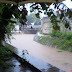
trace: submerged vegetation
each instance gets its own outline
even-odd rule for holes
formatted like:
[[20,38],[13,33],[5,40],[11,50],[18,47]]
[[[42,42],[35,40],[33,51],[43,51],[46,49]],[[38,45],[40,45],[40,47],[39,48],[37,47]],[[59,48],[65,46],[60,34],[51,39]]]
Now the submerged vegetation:
[[43,37],[40,37],[39,42],[45,45],[47,45],[58,48],[62,50],[67,50],[71,52],[72,52],[72,32],[65,32],[53,31],[52,33],[47,36]]
[[7,68],[12,65],[9,64],[5,62],[7,61],[13,57],[13,53],[6,47],[1,46],[0,49],[0,71],[2,71],[2,70]]

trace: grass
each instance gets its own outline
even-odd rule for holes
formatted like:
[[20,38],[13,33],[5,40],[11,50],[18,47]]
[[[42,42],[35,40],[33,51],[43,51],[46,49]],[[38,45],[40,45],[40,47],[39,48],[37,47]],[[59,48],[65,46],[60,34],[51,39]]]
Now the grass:
[[39,33],[42,34],[43,34],[41,30]]
[[62,52],[62,50],[58,50],[58,52]]
[[62,50],[67,50],[71,52],[72,52],[72,32],[65,32],[53,31],[52,33],[45,37],[41,37],[39,40],[39,42],[45,45],[49,45],[53,47],[56,47]]
[[6,64],[6,61],[12,58],[10,57],[13,57],[13,53],[6,47],[2,47],[4,46],[0,47],[0,71],[2,71],[4,69],[9,67],[10,66],[7,62]]
[[72,52],[72,49],[70,49],[70,52]]

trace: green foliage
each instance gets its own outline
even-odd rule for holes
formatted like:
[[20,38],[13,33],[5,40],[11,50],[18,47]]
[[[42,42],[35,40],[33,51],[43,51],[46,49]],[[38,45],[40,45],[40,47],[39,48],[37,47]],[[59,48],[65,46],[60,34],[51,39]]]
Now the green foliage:
[[34,15],[37,16],[35,17],[39,18],[39,13],[38,13]]
[[58,52],[62,52],[62,50],[58,50]]
[[6,47],[0,47],[0,57],[1,55],[0,60],[2,57],[2,60],[4,60],[8,58],[11,58],[12,56],[12,52]]
[[56,37],[54,36],[58,37],[62,35],[62,33],[58,31],[53,30],[51,34],[50,32],[50,35]]
[[[9,4],[4,4],[0,3],[0,46],[3,39],[4,41],[6,37],[8,39],[10,40],[11,33],[12,29],[13,31],[15,27],[14,25],[16,25],[13,23],[16,23],[14,19],[13,21],[13,16],[18,19],[20,15],[20,22],[23,24],[25,24],[26,20],[27,11],[24,7],[21,12],[17,7],[17,6]],[[22,14],[22,15],[21,16],[21,14]]]
[[69,51],[72,52],[72,49]]
[[43,10],[47,10],[47,8],[46,3],[40,3],[41,6]]
[[[72,11],[64,3],[61,2],[60,3],[52,3],[53,6],[54,6],[54,9],[51,8],[50,5],[51,5],[51,3],[34,3],[31,5],[31,12],[35,12],[35,9],[37,12],[36,12],[36,16],[37,18],[40,18],[40,13],[42,13],[42,9],[44,12],[45,15],[48,15],[49,18],[49,17],[53,26],[53,28],[54,30],[59,30],[60,31],[60,25],[59,24],[60,22],[63,22],[64,25],[65,26],[65,28],[69,28],[71,30],[70,23],[69,23],[69,19],[71,19],[72,18]],[[54,9],[56,9],[57,10],[57,14],[54,13],[55,10]],[[65,10],[65,8],[67,9]],[[58,1],[58,0],[55,0]],[[68,10],[66,11],[66,10]],[[59,13],[59,12],[61,12]],[[60,7],[61,6],[61,7]],[[61,13],[61,14],[60,14]]]
[[42,34],[43,34],[41,30],[39,33]]
[[4,67],[4,69],[9,67],[10,65],[6,63],[2,60],[0,60],[0,71],[4,70],[3,69]]
[[[44,10],[45,14],[47,14],[49,18],[50,17],[50,19],[53,26],[53,29],[55,29],[55,30],[60,30],[60,28],[58,24],[61,21],[57,20],[57,16],[54,14],[53,9],[49,9],[50,4],[51,5],[51,3],[40,3],[38,4],[36,3],[36,4],[34,4],[31,6],[31,9],[33,9],[33,12],[34,10],[38,10],[38,13],[35,14],[37,18],[40,18],[40,15],[39,15],[41,13],[41,10]],[[39,5],[40,4],[40,6]],[[42,6],[40,7],[40,6]]]
[[24,25],[25,25],[27,20],[26,15],[27,15],[27,11],[24,5],[22,5],[23,7],[23,9],[21,9],[21,13],[19,10],[19,15],[20,13],[18,20],[19,18],[19,22]]
[[[54,47],[56,47],[63,50],[68,50],[69,51],[72,52],[72,32],[65,32],[65,33],[64,32],[55,31],[54,29],[53,32],[50,34],[50,36],[42,37],[39,40],[39,42],[46,45],[50,45]],[[51,37],[50,37],[51,36]]]
[[11,31],[15,30],[15,24],[11,23],[10,22],[7,26],[6,30],[7,32],[6,33],[6,37],[5,35],[6,40],[9,40],[10,42],[10,36],[12,35]]
[[33,29],[32,25],[31,28],[32,29]]
[[[0,45],[1,45],[1,42],[2,40],[5,40],[6,37],[9,38],[9,35],[11,35],[11,31],[13,29],[13,25],[12,24],[16,22],[10,19],[12,18],[12,15],[14,13],[14,10],[15,10],[16,6],[13,5],[13,6],[9,5],[9,4],[0,4]],[[10,28],[12,28],[10,29]],[[11,26],[11,27],[10,27]],[[10,34],[9,34],[10,33]]]
[[0,47],[0,71],[4,68],[8,68],[10,65],[5,62],[13,57],[13,53],[6,47],[2,47],[4,46]]
[[53,36],[66,39],[68,40],[72,39],[72,32],[61,32],[53,30],[53,32],[49,35]]
[[[72,33],[71,32],[65,33],[63,32],[62,33],[58,31],[56,32],[54,31],[52,34],[49,34],[53,37],[52,39],[49,39],[49,37],[48,38],[46,36],[45,41],[43,37],[41,40],[43,39],[44,42],[46,42],[46,40],[49,40],[52,41],[52,44],[54,44],[62,47],[61,48],[63,48],[65,49],[70,46],[69,45],[71,45],[71,42],[72,42],[71,38],[72,39]],[[41,13],[41,10],[47,11],[45,12],[50,18],[51,19],[51,23],[52,23],[53,27],[54,30],[60,30],[60,28],[58,24],[59,23],[59,20],[57,20],[57,16],[56,15],[54,15],[54,13],[53,13],[53,9],[50,9],[49,6],[51,5],[49,3],[35,3],[31,6],[32,7],[32,11],[34,11],[34,10],[38,10],[38,13],[36,15],[37,18],[39,18],[39,13]],[[64,14],[62,10],[63,8],[67,7],[63,4],[63,8],[61,9],[59,8],[62,3],[55,3],[53,4],[54,5],[54,8],[58,9],[61,12],[61,15],[60,18],[62,21],[64,17],[64,24],[66,28],[70,28],[69,25],[68,21],[65,19],[66,17]],[[11,14],[11,12],[8,10],[10,6],[8,6],[8,8],[7,7],[3,8],[4,10],[3,10],[4,12],[2,12],[2,5],[0,5],[1,9],[0,9],[0,15],[2,15],[2,17],[0,16],[0,22],[2,18],[4,18],[4,14],[2,15],[2,13],[5,13],[5,10],[6,12],[9,12],[9,18]],[[66,13],[67,17],[71,18],[72,17],[72,12],[69,10],[69,7],[67,11],[67,13]],[[8,20],[3,20],[5,22],[5,25],[7,25],[9,21]],[[20,20],[21,23],[24,23],[22,19]],[[0,27],[6,27],[4,25],[0,26]],[[22,14],[22,17],[25,17],[25,16],[23,16],[24,14]],[[6,32],[5,29],[2,29],[5,32]],[[6,16],[8,15],[8,13],[6,14]],[[63,46],[61,44],[64,44]],[[5,17],[6,19],[7,17]],[[42,6],[40,7],[40,6]],[[17,14],[15,13],[15,14]],[[54,40],[54,39],[56,39]],[[57,0],[56,0],[57,1]],[[72,0],[71,1],[72,1]],[[39,5],[40,4],[40,5]],[[39,6],[38,5],[39,5]],[[6,10],[7,10],[7,11]],[[1,30],[0,30],[1,31]],[[3,32],[2,32],[3,33]],[[4,35],[4,34],[3,34]],[[48,41],[47,41],[48,42]]]

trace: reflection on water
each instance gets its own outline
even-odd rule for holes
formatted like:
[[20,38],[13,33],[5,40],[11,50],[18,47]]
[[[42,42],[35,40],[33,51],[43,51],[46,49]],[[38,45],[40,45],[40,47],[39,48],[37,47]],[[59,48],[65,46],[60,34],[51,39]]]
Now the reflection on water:
[[50,67],[52,68],[49,68],[47,72],[65,72],[55,67]]
[[[25,52],[23,55],[23,50],[18,49],[8,44],[5,45],[8,46],[10,49],[12,51],[17,55],[22,58],[24,59],[29,63],[38,69],[42,72],[66,72],[64,71],[59,69],[53,66],[52,65],[45,62],[27,53]],[[24,71],[25,70],[24,68],[24,70],[23,69],[19,67],[19,69],[18,66],[13,69],[13,70],[17,70],[14,72],[18,72],[22,70],[24,72],[32,72],[27,70],[29,69],[26,70],[28,71]],[[15,65],[17,63],[18,64],[16,61]],[[16,68],[16,69],[15,69],[15,68]],[[18,68],[18,70],[17,69]]]
[[32,72],[27,66],[21,65],[21,64],[17,59],[13,57],[13,58],[8,61],[7,63],[12,64],[14,65],[10,67],[9,68],[4,70],[3,72]]

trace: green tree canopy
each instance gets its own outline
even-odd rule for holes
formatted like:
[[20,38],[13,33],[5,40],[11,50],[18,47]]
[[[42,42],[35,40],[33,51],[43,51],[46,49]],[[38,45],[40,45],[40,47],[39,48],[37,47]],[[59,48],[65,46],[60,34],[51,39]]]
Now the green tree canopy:
[[[18,19],[22,13],[23,17],[22,15],[21,19],[25,19],[26,20],[27,11],[24,9],[22,9],[22,11],[19,10],[17,6],[9,4],[4,4],[0,3],[0,46],[2,44],[2,40],[5,40],[5,38],[10,38],[11,34],[11,30],[15,27],[14,26],[15,21],[12,20],[14,14],[15,18],[17,18]],[[23,12],[23,10],[24,10],[24,11]]]
[[[53,29],[58,30],[60,30],[60,26],[59,23],[62,22],[63,22],[64,26],[67,28],[71,29],[71,27],[70,27],[68,19],[71,19],[72,17],[72,12],[64,3],[60,2],[61,3],[33,3],[31,6],[31,12],[35,12],[33,11],[37,10],[37,13],[35,14],[38,19],[39,17],[39,15],[42,11],[42,9],[47,16],[48,14],[48,16],[50,19],[53,26]],[[55,15],[54,10],[56,10],[61,13],[59,16]],[[50,5],[53,5],[54,7],[54,9],[50,8]],[[59,19],[58,20],[58,18],[59,18]]]

